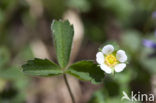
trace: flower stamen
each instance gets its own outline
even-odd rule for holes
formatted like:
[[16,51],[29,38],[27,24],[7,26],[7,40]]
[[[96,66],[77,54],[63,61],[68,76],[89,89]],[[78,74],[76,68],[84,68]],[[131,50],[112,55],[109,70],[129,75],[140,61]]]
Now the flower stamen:
[[110,54],[106,56],[105,60],[105,64],[106,64],[110,67],[112,67],[118,63],[118,62],[116,58],[113,54]]

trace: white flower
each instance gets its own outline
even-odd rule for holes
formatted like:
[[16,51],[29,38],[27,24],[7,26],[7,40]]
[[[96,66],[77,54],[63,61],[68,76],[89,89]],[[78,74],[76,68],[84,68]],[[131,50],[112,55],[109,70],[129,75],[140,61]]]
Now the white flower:
[[115,51],[113,46],[111,45],[107,45],[103,47],[102,51],[97,53],[96,56],[96,60],[102,70],[109,74],[113,73],[114,71],[116,72],[120,72],[124,70],[126,66],[127,56],[124,50],[118,50],[117,52]]

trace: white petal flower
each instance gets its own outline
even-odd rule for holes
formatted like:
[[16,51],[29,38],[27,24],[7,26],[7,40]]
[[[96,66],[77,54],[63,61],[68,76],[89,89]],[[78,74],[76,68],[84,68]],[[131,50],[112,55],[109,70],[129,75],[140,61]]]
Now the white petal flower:
[[104,56],[102,52],[98,52],[96,55],[96,60],[98,64],[100,64],[104,63]]
[[109,74],[113,73],[112,72],[112,69],[106,65],[105,64],[101,64],[100,67],[102,70]]
[[117,59],[121,62],[126,62],[127,60],[127,56],[125,52],[126,51],[120,50],[118,50],[116,56]]
[[118,52],[114,51],[114,47],[111,45],[107,45],[103,47],[102,52],[98,52],[96,55],[96,60],[99,65],[100,65],[101,71],[102,69],[105,73],[110,74],[114,72],[114,71],[116,72],[120,72],[124,70],[126,66],[127,56],[124,50],[120,50],[116,51]]
[[114,47],[111,45],[108,45],[104,46],[104,48],[102,50],[103,53],[107,55],[108,54],[110,54],[114,51]]
[[120,63],[122,64],[117,64],[115,67],[115,71],[118,72],[120,72],[124,70],[126,66],[126,64],[124,63]]

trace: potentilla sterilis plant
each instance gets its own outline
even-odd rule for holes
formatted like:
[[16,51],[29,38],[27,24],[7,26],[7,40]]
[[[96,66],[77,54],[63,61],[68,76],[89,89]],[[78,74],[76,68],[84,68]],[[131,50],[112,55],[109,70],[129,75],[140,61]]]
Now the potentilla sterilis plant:
[[127,56],[124,50],[115,50],[113,46],[114,45],[109,45],[111,44],[104,46],[101,51],[99,51],[96,55],[96,60],[100,67],[105,73],[109,74],[113,73],[114,75],[114,72],[120,72],[124,70],[126,66]]

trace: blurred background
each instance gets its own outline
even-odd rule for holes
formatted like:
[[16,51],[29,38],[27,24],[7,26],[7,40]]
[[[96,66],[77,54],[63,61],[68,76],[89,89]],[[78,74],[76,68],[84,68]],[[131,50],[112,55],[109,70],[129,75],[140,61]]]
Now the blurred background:
[[[62,77],[46,78],[32,77],[24,75],[21,71],[21,65],[25,63],[26,61],[35,57],[51,59],[57,63],[55,49],[53,46],[52,35],[50,27],[53,19],[67,19],[74,25],[75,33],[73,46],[70,63],[85,59],[86,60],[95,60],[95,56],[100,45],[109,41],[115,41],[127,52],[129,60],[127,68],[121,73],[115,75],[115,77],[110,77],[106,76],[103,84],[98,85],[94,85],[88,82],[80,81],[73,77],[68,76],[69,81],[77,103],[121,103],[122,91],[124,91],[130,94],[132,90],[136,93],[140,92],[149,94],[151,93],[156,96],[156,47],[154,43],[156,40],[156,0],[0,0],[0,103],[71,103],[70,97]],[[151,102],[143,102],[147,103]]]

